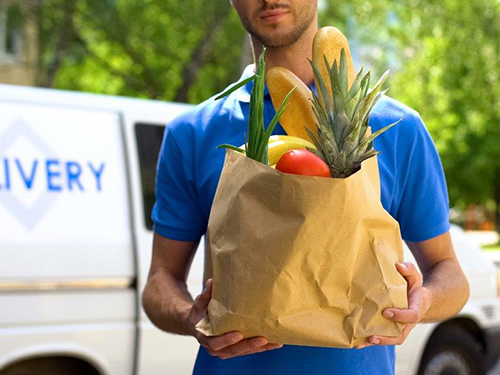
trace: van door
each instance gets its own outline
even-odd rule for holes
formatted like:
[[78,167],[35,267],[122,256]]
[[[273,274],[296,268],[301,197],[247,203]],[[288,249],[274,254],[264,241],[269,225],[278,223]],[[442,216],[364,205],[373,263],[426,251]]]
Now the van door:
[[23,360],[23,356],[36,356],[65,355],[86,358],[107,374],[132,374],[134,357],[136,303],[134,259],[123,140],[119,115],[111,111],[80,109],[76,107],[36,103],[47,99],[47,94],[41,91],[30,96],[30,102],[0,100],[0,370],[8,361]]
[[[165,125],[179,114],[190,108],[190,106],[171,103],[155,103],[155,104],[125,111],[124,116],[130,160],[130,176],[133,193],[134,209],[134,225],[137,244],[139,270],[138,285],[139,292],[142,293],[146,282],[151,261],[152,249],[153,225],[151,218],[151,212],[155,199],[155,183],[158,155],[162,142]],[[156,328],[149,320],[141,306],[140,311],[140,334],[138,358],[138,375],[163,374],[191,374],[199,344],[194,338],[190,337],[168,334]],[[188,281],[188,287],[193,298],[201,292],[203,265],[203,255],[204,249],[202,240],[191,266]]]
[[[127,109],[124,113],[124,119],[128,149],[131,182],[133,194],[134,220],[134,228],[138,253],[137,257],[139,266],[138,287],[140,293],[144,290],[151,262],[153,231],[153,224],[151,220],[151,212],[155,199],[154,185],[156,176],[156,166],[161,145],[165,125],[184,111],[188,110],[191,106],[172,103],[149,102],[140,107]],[[150,321],[141,306],[140,311],[140,332],[138,362],[138,375],[163,374],[191,374],[198,348],[198,344],[195,338],[169,334],[159,330]],[[188,287],[193,298],[201,292],[203,269],[203,255],[204,249],[202,240],[194,258],[188,280]]]

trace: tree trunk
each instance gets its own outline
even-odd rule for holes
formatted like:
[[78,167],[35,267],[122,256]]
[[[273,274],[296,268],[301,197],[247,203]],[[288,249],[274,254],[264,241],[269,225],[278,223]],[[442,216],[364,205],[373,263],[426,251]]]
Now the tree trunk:
[[214,44],[217,30],[220,28],[220,24],[205,35],[205,36],[196,47],[191,57],[190,63],[184,68],[182,75],[182,86],[178,89],[173,101],[178,102],[187,102],[189,90],[196,78],[197,73],[204,63],[206,58],[209,54]]
[[223,21],[230,12],[231,8],[228,3],[220,13],[215,15],[214,19],[208,26],[204,37],[200,41],[191,56],[190,61],[185,67],[182,74],[182,86],[178,89],[174,98],[174,101],[179,102],[187,102],[189,90],[195,81],[198,72],[204,64],[206,59],[209,55],[215,42],[218,31],[222,28]]
[[64,17],[58,42],[54,56],[46,71],[46,76],[45,81],[43,84],[44,87],[52,87],[56,76],[59,69],[74,36],[74,25],[73,20],[78,0],[71,0],[65,10]]

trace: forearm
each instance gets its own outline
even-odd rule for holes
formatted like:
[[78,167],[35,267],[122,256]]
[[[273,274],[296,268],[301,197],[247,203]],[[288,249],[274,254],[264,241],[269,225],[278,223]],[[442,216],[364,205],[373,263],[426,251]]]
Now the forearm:
[[188,291],[186,283],[175,279],[167,270],[159,270],[152,274],[149,278],[142,297],[142,303],[146,313],[155,326],[164,331],[182,335],[193,335],[193,329],[187,318],[189,312],[193,303],[193,299]]
[[424,292],[423,300],[427,305],[427,310],[421,322],[425,323],[436,322],[448,319],[459,312],[468,300],[469,296],[469,285],[458,263],[454,260],[450,259],[446,259],[436,264],[424,274],[423,290]]

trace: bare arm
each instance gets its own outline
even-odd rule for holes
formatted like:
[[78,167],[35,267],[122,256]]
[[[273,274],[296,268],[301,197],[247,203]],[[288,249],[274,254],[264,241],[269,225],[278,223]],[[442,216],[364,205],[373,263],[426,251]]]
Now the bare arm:
[[194,300],[188,291],[186,282],[189,269],[199,242],[190,242],[178,241],[165,238],[155,233],[153,241],[153,256],[146,286],[142,296],[143,307],[151,321],[159,328],[164,331],[183,335],[194,335],[187,318]]
[[147,283],[142,296],[142,303],[146,313],[155,326],[167,332],[194,336],[210,355],[223,359],[281,348],[283,344],[269,343],[265,337],[256,337],[244,339],[242,334],[238,332],[231,332],[218,336],[207,337],[202,334],[195,329],[196,324],[207,314],[207,309],[211,296],[211,278],[207,282],[206,288],[194,301],[188,291],[186,280],[198,242],[191,242],[177,241],[165,238],[155,233],[153,243],[153,255]]
[[469,285],[457,259],[451,239],[450,233],[448,232],[426,241],[418,242],[406,242],[415,257],[423,276],[423,300],[427,302],[428,307],[423,317],[420,322],[435,322],[447,319],[459,312],[465,304],[469,297]]

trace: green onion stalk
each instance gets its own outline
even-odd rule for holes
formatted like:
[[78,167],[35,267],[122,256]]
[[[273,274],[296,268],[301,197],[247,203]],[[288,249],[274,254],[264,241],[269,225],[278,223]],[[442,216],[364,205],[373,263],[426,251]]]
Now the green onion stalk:
[[221,144],[216,148],[227,148],[244,154],[248,157],[264,164],[269,165],[268,154],[268,142],[281,116],[288,106],[288,102],[296,87],[292,88],[283,101],[267,128],[264,125],[264,97],[265,75],[265,62],[264,57],[266,48],[263,47],[262,52],[259,58],[256,73],[250,77],[233,86],[214,99],[216,100],[221,99],[245,85],[249,82],[254,81],[254,85],[252,89],[250,100],[249,118],[247,132],[245,135],[245,149],[227,144]]

